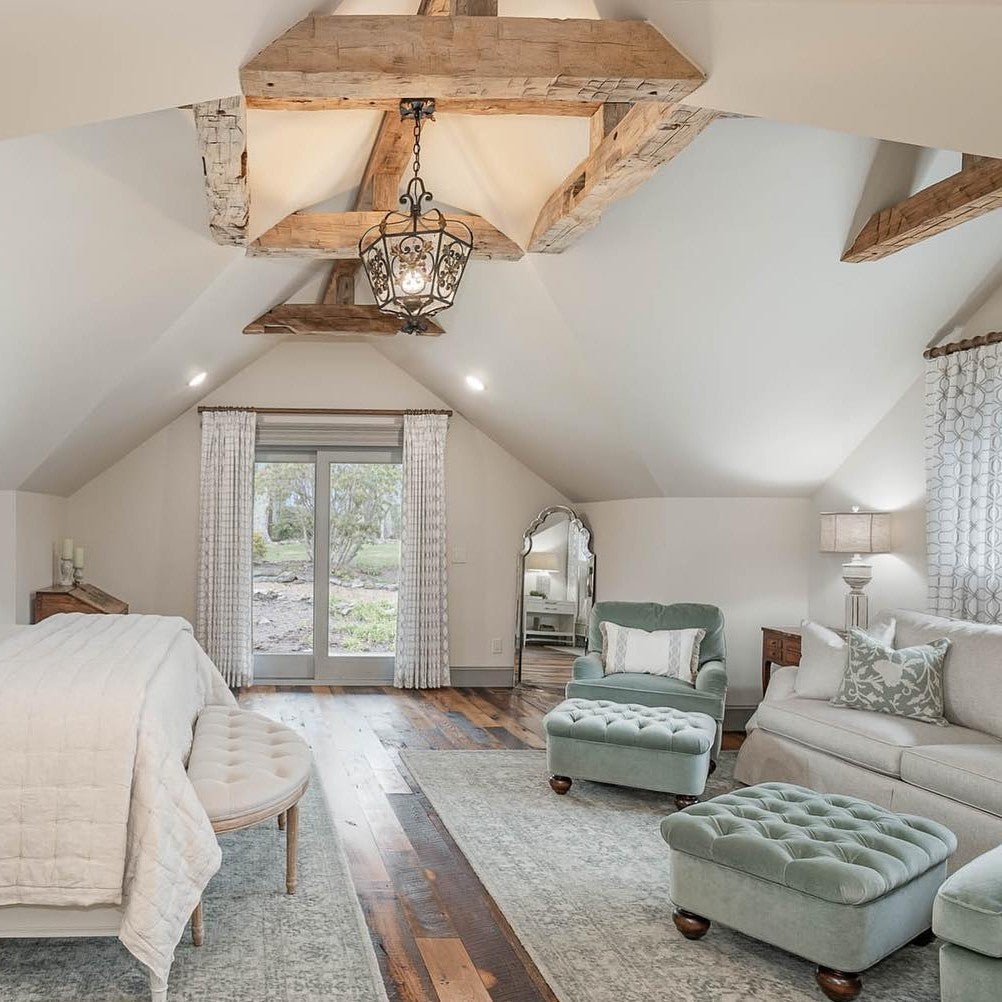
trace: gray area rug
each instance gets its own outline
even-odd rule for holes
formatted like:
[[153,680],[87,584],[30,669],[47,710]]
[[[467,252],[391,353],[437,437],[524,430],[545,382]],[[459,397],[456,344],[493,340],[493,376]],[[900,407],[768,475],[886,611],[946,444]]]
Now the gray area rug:
[[[544,753],[539,751],[408,751],[403,755],[408,768],[561,1002],[803,1002],[824,999],[814,983],[814,965],[715,924],[705,938],[695,943],[682,939],[672,924],[669,898],[668,849],[660,835],[659,822],[675,806],[668,796],[578,781],[566,796],[557,796],[548,787]],[[865,974],[863,997],[871,1002],[939,1002],[938,949],[931,946],[903,949]],[[724,753],[705,796],[732,790],[735,752]]]
[[[194,949],[187,929],[177,949],[169,983],[168,1002],[386,1002],[387,998],[343,852],[315,775],[300,805],[298,884],[295,896],[285,895],[285,838],[273,821],[220,837],[224,859],[204,898],[205,944]],[[149,1002],[148,975],[115,938],[0,940],[0,1000],[24,1002]]]

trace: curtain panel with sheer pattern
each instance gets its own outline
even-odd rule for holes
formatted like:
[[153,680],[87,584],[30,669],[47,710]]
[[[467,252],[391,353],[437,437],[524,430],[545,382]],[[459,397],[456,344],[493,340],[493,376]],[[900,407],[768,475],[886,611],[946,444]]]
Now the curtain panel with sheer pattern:
[[252,623],[252,545],[256,414],[246,410],[202,412],[200,483],[200,540],[197,589],[196,634],[198,640],[231,687],[250,685],[253,680]]
[[1002,344],[991,344],[928,359],[926,373],[926,411],[925,422],[929,611],[938,615],[990,623],[1002,623]]
[[398,601],[396,654],[394,684],[401,688],[433,688],[450,685],[448,638],[445,460],[448,418],[445,414],[424,414],[405,415],[403,442],[403,488],[400,585]]

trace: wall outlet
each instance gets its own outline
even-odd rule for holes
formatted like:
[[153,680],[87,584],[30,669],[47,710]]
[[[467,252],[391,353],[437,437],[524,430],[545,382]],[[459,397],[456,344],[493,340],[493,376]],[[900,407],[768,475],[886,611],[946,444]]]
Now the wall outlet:
[[491,653],[496,655],[504,653],[503,652],[502,638],[493,638],[491,641]]

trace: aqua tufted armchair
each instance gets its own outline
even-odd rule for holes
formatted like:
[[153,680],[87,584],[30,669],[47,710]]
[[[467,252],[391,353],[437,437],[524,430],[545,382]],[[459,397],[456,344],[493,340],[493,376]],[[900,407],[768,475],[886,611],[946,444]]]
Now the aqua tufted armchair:
[[[724,620],[721,610],[713,605],[690,603],[664,605],[655,603],[599,602],[594,605],[589,622],[588,653],[576,659],[573,666],[573,676],[566,688],[567,697],[607,700],[706,713],[717,722],[717,731],[711,758],[715,763],[721,746],[727,683],[725,660]],[[680,679],[635,673],[605,674],[601,657],[602,641],[600,625],[603,621],[649,631],[700,628],[706,631],[699,655],[700,668],[694,685]]]

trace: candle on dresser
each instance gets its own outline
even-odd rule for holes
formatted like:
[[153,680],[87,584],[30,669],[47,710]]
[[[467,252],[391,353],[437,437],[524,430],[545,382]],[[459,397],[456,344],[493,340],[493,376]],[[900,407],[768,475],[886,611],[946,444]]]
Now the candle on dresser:
[[73,556],[73,540],[70,538],[64,538],[62,545],[62,559],[67,560],[71,560]]
[[75,569],[82,569],[84,566],[84,549],[81,547],[77,547],[74,552],[73,565]]

